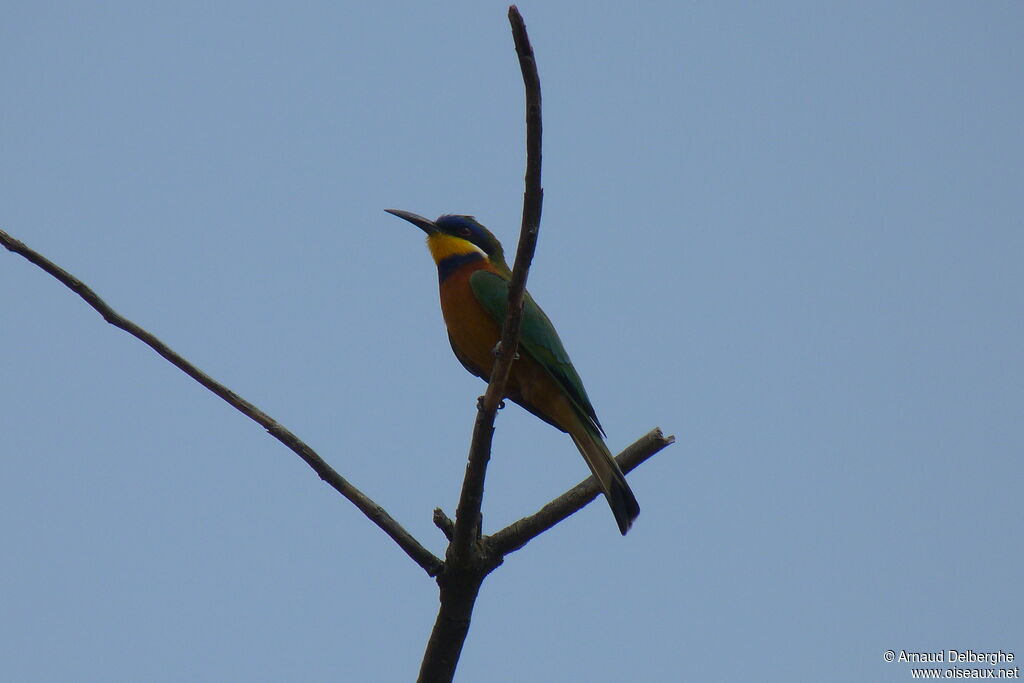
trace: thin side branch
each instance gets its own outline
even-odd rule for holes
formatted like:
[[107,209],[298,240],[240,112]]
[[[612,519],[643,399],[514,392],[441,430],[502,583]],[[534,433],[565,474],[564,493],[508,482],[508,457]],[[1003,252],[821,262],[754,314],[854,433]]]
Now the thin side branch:
[[444,512],[441,508],[434,508],[432,519],[437,528],[441,531],[450,543],[454,534],[454,523]]
[[436,576],[442,567],[442,562],[422,545],[381,507],[351,484],[330,466],[310,447],[295,435],[252,404],[201,371],[152,334],[116,312],[89,287],[66,271],[0,229],[0,243],[9,250],[22,256],[48,273],[77,294],[109,323],[127,332],[149,346],[160,355],[229,404],[262,426],[273,436],[304,460],[322,479],[350,501],[389,536],[420,566],[431,576]]
[[511,5],[508,14],[526,91],[527,160],[521,231],[509,289],[507,312],[492,374],[476,418],[464,481],[457,510],[452,551],[457,555],[466,553],[470,544],[480,536],[481,527],[480,514],[487,464],[490,456],[496,412],[504,394],[511,366],[517,350],[522,316],[522,304],[529,268],[536,248],[543,198],[541,183],[541,148],[542,132],[540,83],[533,51],[523,20],[516,7]]
[[[521,519],[488,537],[488,543],[495,554],[502,557],[521,548],[532,539],[556,525],[584,507],[602,493],[600,486],[595,478],[591,476],[542,507],[537,513]],[[622,451],[616,458],[623,473],[628,473],[660,451],[675,442],[675,436],[664,436],[660,428],[655,428]]]

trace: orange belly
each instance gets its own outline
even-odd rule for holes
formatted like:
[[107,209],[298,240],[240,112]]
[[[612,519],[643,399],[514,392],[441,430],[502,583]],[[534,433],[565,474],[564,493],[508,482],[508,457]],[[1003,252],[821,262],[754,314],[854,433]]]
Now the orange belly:
[[[488,267],[481,265],[476,267],[464,267],[450,274],[441,285],[440,293],[442,311],[451,342],[461,360],[483,379],[488,382],[494,363],[494,349],[500,339],[500,327],[477,300],[469,283],[469,278],[475,270]],[[556,381],[527,353],[520,348],[518,359],[513,362],[505,395],[542,419],[562,430],[572,432],[579,420],[572,404]]]
[[472,273],[486,267],[472,264],[451,273],[442,283],[440,291],[440,299],[442,311],[451,342],[463,361],[475,366],[486,381],[489,377],[494,363],[493,351],[500,338],[500,331],[499,327],[478,301],[472,291],[469,280]]

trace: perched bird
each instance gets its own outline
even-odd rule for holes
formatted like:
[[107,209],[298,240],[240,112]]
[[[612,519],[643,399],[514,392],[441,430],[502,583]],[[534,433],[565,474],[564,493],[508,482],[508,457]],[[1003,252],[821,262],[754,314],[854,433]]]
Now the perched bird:
[[[389,209],[390,213],[414,224],[426,233],[428,247],[438,268],[441,307],[453,352],[467,370],[485,381],[489,381],[506,312],[511,271],[506,262],[501,244],[493,234],[471,216],[444,215],[433,221],[409,212]],[[604,442],[604,432],[581,381],[551,321],[527,292],[524,298],[518,357],[512,364],[505,395],[546,422],[569,434],[601,486],[623,536],[639,513],[639,506],[621,470]]]

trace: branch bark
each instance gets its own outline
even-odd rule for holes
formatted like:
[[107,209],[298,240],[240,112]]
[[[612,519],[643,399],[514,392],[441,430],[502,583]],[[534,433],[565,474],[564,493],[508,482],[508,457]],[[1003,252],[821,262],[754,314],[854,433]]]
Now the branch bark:
[[200,370],[151,333],[119,314],[83,282],[26,245],[0,230],[0,243],[9,250],[22,256],[51,275],[78,295],[110,324],[125,331],[149,346],[160,355],[236,409],[265,428],[270,434],[295,453],[315,471],[318,476],[352,503],[389,536],[430,576],[436,576],[441,569],[443,562],[423,546],[379,505],[350,483],[322,459],[317,453],[294,434],[251,403]]

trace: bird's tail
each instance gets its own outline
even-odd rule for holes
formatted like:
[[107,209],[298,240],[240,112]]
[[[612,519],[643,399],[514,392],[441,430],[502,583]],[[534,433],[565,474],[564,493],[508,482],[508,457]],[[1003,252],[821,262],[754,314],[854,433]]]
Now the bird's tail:
[[626,480],[618,464],[614,459],[602,438],[581,425],[581,429],[574,430],[570,434],[593,474],[600,484],[618,525],[621,534],[625,535],[630,528],[633,521],[638,515],[640,510],[639,505]]

